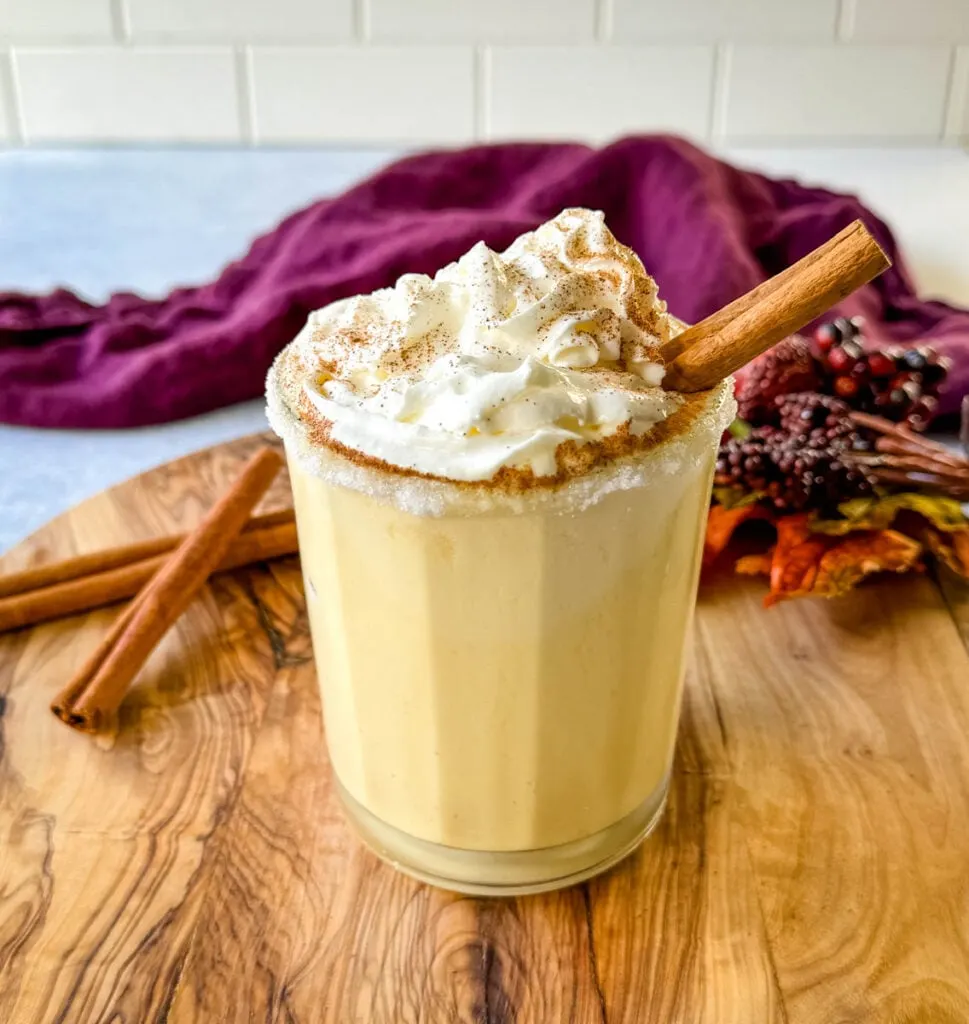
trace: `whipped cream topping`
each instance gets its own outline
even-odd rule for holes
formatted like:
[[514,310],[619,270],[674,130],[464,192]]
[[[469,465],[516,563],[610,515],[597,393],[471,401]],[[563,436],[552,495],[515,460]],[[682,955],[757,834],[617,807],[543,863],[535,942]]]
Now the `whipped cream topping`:
[[328,441],[389,465],[459,482],[488,480],[505,467],[544,477],[558,474],[566,451],[619,434],[638,438],[674,412],[682,399],[660,389],[663,372],[657,348],[671,336],[671,319],[636,254],[613,238],[601,213],[573,208],[517,240],[503,253],[494,253],[481,243],[433,276],[405,274],[394,287],[337,302],[312,314],[302,332],[278,360],[272,375],[286,393],[297,387],[326,425]]

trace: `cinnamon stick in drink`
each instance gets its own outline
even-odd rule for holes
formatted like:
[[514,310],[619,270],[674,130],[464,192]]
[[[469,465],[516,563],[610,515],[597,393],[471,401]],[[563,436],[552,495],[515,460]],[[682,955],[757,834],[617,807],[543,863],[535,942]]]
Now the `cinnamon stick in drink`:
[[683,332],[664,346],[662,354],[667,363],[663,388],[683,392],[695,392],[711,388],[777,342],[801,329],[836,303],[890,266],[888,258],[861,221],[855,221],[847,228],[780,274],[753,289],[716,313]]
[[52,704],[52,710],[65,723],[86,731],[96,731],[119,706],[131,683],[156,645],[189,604],[224,557],[233,541],[242,531],[254,507],[263,496],[281,467],[284,460],[275,449],[264,448],[250,459],[238,480],[180,546],[135,599],[90,659]]

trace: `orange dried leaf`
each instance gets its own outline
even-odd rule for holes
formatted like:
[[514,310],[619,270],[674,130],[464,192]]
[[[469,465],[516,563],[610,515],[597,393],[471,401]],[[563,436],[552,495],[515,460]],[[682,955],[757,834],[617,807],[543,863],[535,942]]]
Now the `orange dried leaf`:
[[735,562],[735,570],[737,574],[754,576],[759,575],[770,575],[774,550],[772,547],[768,552],[742,556]]
[[884,571],[903,572],[920,568],[921,545],[914,539],[893,529],[852,533],[844,537],[834,537],[812,534],[801,517],[792,516],[790,526],[785,526],[786,519],[778,522],[778,542],[771,570],[771,592],[765,600],[767,606],[784,599],[807,595],[833,597],[846,593],[868,574]]
[[769,606],[785,598],[804,595],[812,591],[821,559],[831,542],[825,536],[812,533],[809,525],[810,516],[805,513],[783,517],[776,522],[778,535],[770,572],[770,592],[765,600],[765,605]]
[[773,518],[769,510],[758,504],[750,504],[728,508],[719,504],[712,504],[709,511],[703,553],[703,567],[709,567],[727,547],[735,531],[743,522],[753,519],[764,519],[769,520]]
[[899,573],[919,568],[922,545],[911,537],[894,530],[883,530],[856,534],[842,539],[828,550],[822,558],[815,584],[814,592],[820,596],[833,597],[846,593],[863,578],[872,573],[889,571]]
[[969,526],[959,531],[944,533],[934,529],[927,529],[924,534],[924,538],[933,555],[954,572],[964,578],[969,579]]

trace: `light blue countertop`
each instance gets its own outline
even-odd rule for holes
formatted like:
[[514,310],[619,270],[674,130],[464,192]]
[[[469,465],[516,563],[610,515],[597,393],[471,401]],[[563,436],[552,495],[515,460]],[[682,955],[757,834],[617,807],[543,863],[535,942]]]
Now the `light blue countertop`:
[[[287,213],[341,190],[379,168],[396,154],[389,151],[255,150],[160,150],[0,151],[0,290],[45,291],[62,284],[97,302],[119,289],[160,296],[174,286],[206,281]],[[959,150],[811,150],[734,150],[724,155],[745,165],[858,193],[895,227],[920,284],[929,292],[969,305],[969,155]],[[43,430],[0,425],[0,552],[55,515],[100,489],[185,453],[266,427],[261,401],[253,401],[175,424],[121,431]]]

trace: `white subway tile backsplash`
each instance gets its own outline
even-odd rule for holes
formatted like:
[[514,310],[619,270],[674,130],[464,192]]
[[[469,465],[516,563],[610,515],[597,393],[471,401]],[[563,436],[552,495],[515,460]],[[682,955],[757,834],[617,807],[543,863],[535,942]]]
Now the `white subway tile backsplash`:
[[969,143],[969,0],[0,0],[0,142],[232,142],[465,143],[476,137],[608,139],[627,132],[670,130],[702,139],[767,142],[802,141]]
[[375,39],[435,42],[454,41],[554,41],[567,40],[590,41],[594,38],[596,25],[596,0],[363,0],[369,4],[370,32]]
[[350,39],[353,29],[353,0],[226,0],[126,0],[132,32],[135,39],[146,36],[178,39],[253,40]]
[[85,39],[110,38],[112,31],[110,0],[0,0],[0,38],[15,40],[33,40],[38,38],[61,39]]
[[850,140],[937,140],[941,138],[952,54],[947,47],[803,46],[738,45],[732,49],[724,102],[724,128],[727,139]]
[[668,45],[660,47],[538,47],[496,48],[490,52],[487,134],[493,138],[537,137],[602,140],[633,132],[660,130],[701,137],[708,133],[711,110],[714,54],[713,47]]
[[895,41],[908,43],[927,42],[952,43],[969,41],[969,0],[854,0],[856,7],[850,39],[861,41]]
[[26,140],[31,141],[234,141],[240,138],[237,90],[232,51],[228,48],[193,48],[99,47],[80,49],[15,49],[14,54]]
[[251,55],[254,130],[258,141],[347,141],[418,142],[467,141],[473,133],[474,111],[474,54],[470,48],[448,47],[433,48],[411,47],[398,48],[378,47],[254,48]]
[[635,40],[679,39],[692,42],[742,39],[811,40],[834,40],[839,8],[838,0],[613,0],[614,6],[612,40],[619,43]]

